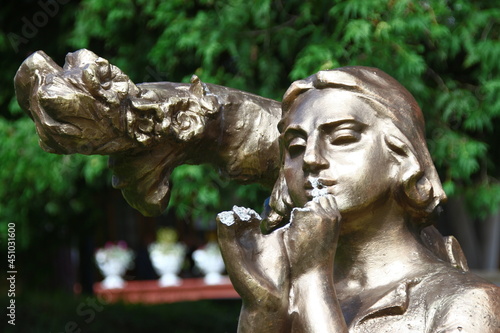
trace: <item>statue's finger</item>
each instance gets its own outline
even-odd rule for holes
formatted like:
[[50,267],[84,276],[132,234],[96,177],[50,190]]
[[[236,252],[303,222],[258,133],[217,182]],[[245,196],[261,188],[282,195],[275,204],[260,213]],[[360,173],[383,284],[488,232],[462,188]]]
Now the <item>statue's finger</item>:
[[338,219],[340,216],[335,198],[333,195],[329,194],[327,195],[326,195],[315,198],[315,202],[317,203],[319,208],[318,209],[321,213],[328,217],[332,219]]

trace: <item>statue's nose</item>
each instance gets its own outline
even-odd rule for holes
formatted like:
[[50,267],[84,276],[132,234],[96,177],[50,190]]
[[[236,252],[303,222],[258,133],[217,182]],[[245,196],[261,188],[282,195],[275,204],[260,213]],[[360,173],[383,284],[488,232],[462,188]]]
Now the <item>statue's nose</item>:
[[316,140],[312,140],[314,141],[307,145],[304,153],[303,162],[303,167],[304,171],[311,172],[317,172],[321,170],[329,167],[329,162],[324,156],[323,152],[320,148],[320,143]]

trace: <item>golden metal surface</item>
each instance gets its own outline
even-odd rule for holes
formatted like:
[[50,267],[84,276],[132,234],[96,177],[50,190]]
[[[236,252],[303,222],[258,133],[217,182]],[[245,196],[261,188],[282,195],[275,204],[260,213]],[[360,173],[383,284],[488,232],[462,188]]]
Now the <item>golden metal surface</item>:
[[61,68],[42,52],[35,53],[22,64],[15,79],[18,102],[35,120],[42,147],[51,153],[111,154],[111,167],[115,174],[114,185],[122,190],[129,203],[147,215],[160,213],[168,201],[170,172],[182,163],[211,163],[233,178],[245,182],[260,182],[273,188],[270,203],[262,217],[249,209],[238,207],[218,215],[219,242],[233,285],[243,299],[238,331],[244,332],[500,332],[500,288],[470,273],[458,242],[452,237],[442,237],[432,225],[432,217],[446,197],[426,146],[422,113],[412,95],[390,76],[375,68],[349,67],[320,72],[304,80],[294,82],[286,93],[282,104],[237,90],[203,83],[195,76],[190,84],[168,83],[148,83],[136,85],[119,69],[86,49],[67,55],[66,64]]
[[166,82],[135,84],[118,68],[88,50],[80,50],[66,55],[66,62],[62,68],[42,51],[35,52],[22,63],[15,77],[16,94],[20,105],[34,119],[42,148],[50,153],[67,154],[77,153],[110,155],[110,166],[114,174],[113,185],[121,190],[130,205],[147,215],[159,215],[167,206],[170,193],[169,177],[176,166],[186,163],[210,163],[231,178],[245,183],[256,182],[272,187],[278,171],[277,140],[278,132],[276,126],[281,114],[281,106],[278,102],[240,91],[215,85],[203,83],[194,75],[191,84],[170,83]]

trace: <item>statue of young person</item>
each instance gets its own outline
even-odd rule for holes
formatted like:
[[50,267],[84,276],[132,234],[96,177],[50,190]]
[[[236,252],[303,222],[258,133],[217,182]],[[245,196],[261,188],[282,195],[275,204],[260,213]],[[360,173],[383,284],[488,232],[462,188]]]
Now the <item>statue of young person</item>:
[[119,69],[87,49],[68,54],[64,67],[60,67],[43,52],[35,52],[21,66],[15,78],[16,92],[19,103],[35,121],[42,147],[49,152],[67,154],[73,153],[110,155],[115,187],[120,188],[129,203],[146,215],[159,214],[168,203],[170,171],[182,163],[211,163],[235,180],[274,185],[269,206],[263,220],[252,210],[238,207],[218,215],[219,241],[232,282],[244,300],[239,325],[239,332],[500,332],[500,289],[470,273],[458,243],[451,237],[443,238],[432,225],[432,216],[446,197],[426,146],[422,113],[411,94],[394,79],[376,68],[348,67],[322,72],[292,84],[281,103],[233,89],[204,83],[195,77],[191,84],[169,83],[147,83],[136,85]]
[[279,125],[282,165],[271,199],[272,209],[261,223],[266,235],[259,230],[260,217],[252,211],[236,207],[219,215],[219,240],[231,278],[244,300],[239,327],[241,332],[500,332],[500,289],[468,272],[460,254],[460,248],[455,247],[457,258],[444,256],[429,245],[422,236],[422,230],[430,224],[433,213],[446,197],[427,149],[425,141],[423,115],[411,94],[395,80],[380,70],[363,67],[347,67],[334,70],[320,72],[304,80],[294,82],[285,94],[283,102],[283,116]]

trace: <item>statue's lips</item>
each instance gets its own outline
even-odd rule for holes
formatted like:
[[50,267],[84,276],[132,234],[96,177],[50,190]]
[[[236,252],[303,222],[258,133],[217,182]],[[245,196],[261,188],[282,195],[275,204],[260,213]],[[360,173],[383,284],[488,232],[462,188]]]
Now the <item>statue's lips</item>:
[[325,187],[319,190],[317,189],[313,189],[305,190],[305,195],[306,197],[309,201],[315,198],[327,195],[334,195],[334,192],[333,187]]
[[337,181],[331,179],[321,178],[313,178],[309,177],[306,181],[304,186],[305,192],[306,197],[311,200],[317,197],[323,196],[329,194],[333,194],[333,188]]
[[313,189],[320,189],[326,187],[330,187],[336,184],[337,183],[336,181],[332,179],[322,178],[318,178],[308,177],[305,183],[304,187],[306,190]]

